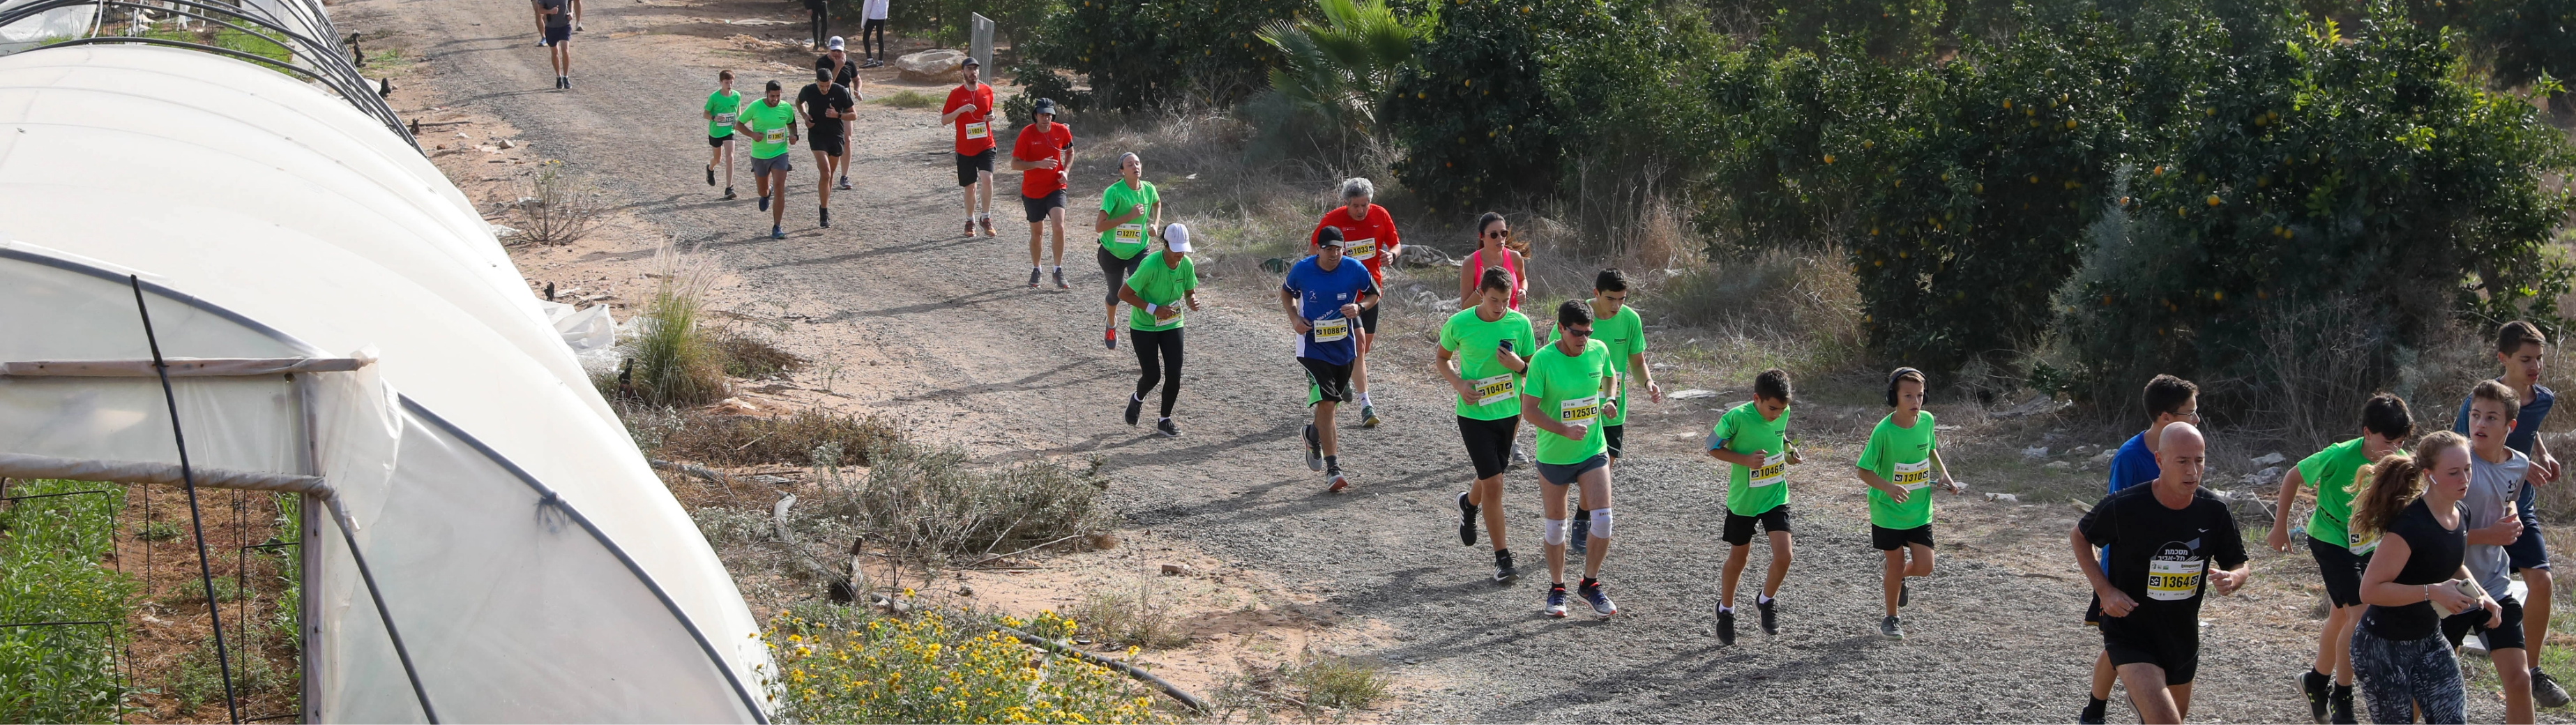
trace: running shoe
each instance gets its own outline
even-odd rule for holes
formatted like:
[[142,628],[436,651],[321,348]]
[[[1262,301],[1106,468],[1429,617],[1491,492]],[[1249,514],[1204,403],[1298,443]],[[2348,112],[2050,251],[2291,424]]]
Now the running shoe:
[[982,231],[982,236],[989,238],[997,236],[997,234],[988,216],[977,219]]
[[975,221],[970,218],[964,222],[964,227],[963,236],[972,237],[975,235]]
[[2329,689],[2332,683],[2332,677],[2312,669],[2302,674],[2302,687],[2310,708],[2313,724],[2322,725],[2327,722],[2329,699]]
[[1882,636],[1889,639],[1901,639],[1905,636],[1898,616],[1889,615],[1882,618],[1880,629]]
[[860,66],[862,68],[876,68],[881,67],[884,65],[883,61],[875,59],[869,59]]
[[2338,725],[2357,725],[2353,695],[2353,687],[2349,685],[2336,685],[2331,689],[2329,722]]
[[770,203],[770,197],[766,195],[761,195],[758,201],[758,210],[764,212],[768,211]]
[[1053,281],[1059,289],[1070,289],[1070,285],[1065,281],[1061,266],[1057,266],[1053,271]]
[[1767,601],[1757,601],[1756,605],[1759,613],[1759,626],[1766,635],[1778,635],[1778,630],[1776,624],[1776,612],[1777,598]]
[[1373,405],[1363,405],[1361,412],[1361,423],[1364,428],[1374,428],[1379,426],[1380,422],[1379,417],[1375,414]]
[[2568,693],[2549,675],[2536,666],[2532,668],[2532,681],[2531,690],[2534,701],[2542,707],[2556,708],[2568,706],[2570,699]]
[[1562,618],[1566,616],[1568,611],[1566,602],[1568,593],[1561,581],[1553,584],[1545,597],[1545,605],[1543,612],[1547,617]]
[[1306,424],[1303,433],[1306,446],[1306,463],[1310,470],[1319,472],[1324,470],[1324,462],[1320,448],[1319,435],[1313,424]]
[[828,207],[819,208],[819,226],[823,228],[830,228],[830,216]]
[[1117,341],[1116,328],[1113,326],[1105,329],[1104,338],[1104,345],[1106,349],[1115,349]]
[[1717,619],[1717,635],[1722,645],[1730,646],[1734,644],[1736,640],[1734,613],[1721,605],[1716,611]]
[[734,187],[728,186],[725,189],[722,199],[727,200],[733,200],[739,198]]
[[1042,273],[1040,268],[1033,266],[1028,283],[1029,288],[1035,288],[1039,286]]
[[1159,419],[1155,427],[1157,432],[1164,437],[1179,437],[1181,433],[1169,417]]
[[548,47],[548,42],[541,37],[536,43],[536,47]]
[[709,186],[714,186],[716,183],[715,175],[712,166],[707,166],[705,170],[706,181]]
[[1571,556],[1582,556],[1586,554],[1588,547],[1589,511],[1578,508],[1573,518],[1569,523],[1568,538],[1568,551]]
[[1123,416],[1125,423],[1131,426],[1137,425],[1139,420],[1143,403],[1141,399],[1132,395],[1125,408]]
[[1579,586],[1578,594],[1591,605],[1598,615],[1605,618],[1615,615],[1617,611],[1616,606],[1607,595],[1602,584],[1597,581],[1590,581]]
[[835,188],[837,190],[851,190],[854,188],[845,174],[839,178],[839,180]]
[[1910,605],[1910,583],[1900,581],[1900,588],[1898,606],[1902,607]]
[[1493,581],[1499,584],[1508,584],[1517,581],[1521,575],[1516,568],[1512,554],[1507,550],[1499,550],[1494,552],[1496,565]]
[[1326,478],[1328,482],[1328,492],[1341,492],[1350,486],[1350,480],[1338,470],[1326,472]]
[[774,226],[771,235],[771,239],[785,239],[787,236],[779,226]]
[[2107,701],[2098,699],[2090,699],[2084,709],[2079,712],[2078,723],[2082,725],[2106,725],[2107,713]]
[[1469,502],[1469,493],[1461,491],[1457,497],[1457,504],[1462,513],[1462,518],[1459,528],[1459,534],[1463,545],[1471,546],[1475,543],[1476,535],[1476,519],[1479,508]]
[[1511,459],[1507,465],[1507,470],[1516,470],[1530,462],[1527,452],[1518,447],[1516,440],[1511,446]]

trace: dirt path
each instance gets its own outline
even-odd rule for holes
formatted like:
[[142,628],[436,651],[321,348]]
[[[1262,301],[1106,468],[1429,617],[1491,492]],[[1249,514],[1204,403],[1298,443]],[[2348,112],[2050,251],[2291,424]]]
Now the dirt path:
[[[844,406],[898,415],[927,435],[992,457],[1105,455],[1118,505],[1132,526],[1270,576],[1321,602],[1308,613],[1389,633],[1356,651],[1388,663],[1406,686],[1393,721],[2064,721],[2079,704],[2097,637],[2075,623],[2085,593],[2062,562],[2072,507],[1942,500],[1942,562],[1908,614],[1908,641],[1877,638],[1877,563],[1844,462],[1872,407],[1819,405],[1813,461],[1792,475],[1799,555],[1784,596],[1784,634],[1766,638],[1745,621],[1742,644],[1721,649],[1709,632],[1720,561],[1715,469],[1692,451],[1723,398],[1645,408],[1631,425],[1632,458],[1617,469],[1620,536],[1607,579],[1624,612],[1614,622],[1536,617],[1545,575],[1505,588],[1487,583],[1488,555],[1455,544],[1453,496],[1468,478],[1445,391],[1425,369],[1431,311],[1395,309],[1383,340],[1375,394],[1388,425],[1342,436],[1356,490],[1329,496],[1298,458],[1303,381],[1259,279],[1217,280],[1189,327],[1190,358],[1175,441],[1117,421],[1135,372],[1131,352],[1098,347],[1102,286],[1085,240],[1067,254],[1071,292],[1023,288],[1025,239],[1008,223],[1001,239],[960,240],[948,137],[931,112],[862,105],[853,178],[862,188],[835,194],[836,228],[814,229],[811,156],[797,149],[786,241],[766,240],[767,215],[755,212],[747,167],[739,170],[743,200],[718,202],[699,174],[704,152],[694,109],[712,84],[715,56],[742,72],[747,96],[764,80],[810,78],[732,48],[704,18],[784,17],[783,3],[593,0],[576,46],[575,91],[555,92],[523,4],[509,0],[354,0],[336,11],[351,30],[390,30],[416,50],[444,104],[505,121],[536,153],[597,174],[640,223],[718,258],[729,276],[720,307],[779,329],[786,348],[819,360]],[[2305,616],[2312,570],[2283,565],[2283,582],[2209,604],[2195,721],[2288,721],[2304,717],[2291,687],[2316,623]],[[642,264],[655,245],[522,256],[530,276],[586,274],[600,263]],[[1525,566],[1541,573],[1532,474],[1512,475],[1513,540]],[[1075,209],[1094,201],[1116,150],[1091,148],[1077,170]],[[1166,193],[1183,221],[1193,215],[1185,189]],[[1016,179],[1005,175],[1000,218],[1012,213]],[[2471,716],[2497,719],[2498,705],[2480,698]],[[801,26],[752,27],[791,39]],[[825,372],[796,380],[811,392]]]

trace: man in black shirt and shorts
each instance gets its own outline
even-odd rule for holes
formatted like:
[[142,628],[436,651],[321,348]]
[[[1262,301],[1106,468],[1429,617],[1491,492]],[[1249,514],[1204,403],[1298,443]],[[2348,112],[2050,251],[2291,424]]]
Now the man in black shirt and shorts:
[[[2192,423],[2176,423],[2163,430],[2158,458],[2161,474],[2148,485],[2130,487],[2106,497],[2083,517],[2069,538],[2075,557],[2101,604],[2099,627],[2107,653],[2144,724],[2180,723],[2187,714],[2197,661],[2199,610],[2206,589],[2228,595],[2244,584],[2249,574],[2242,536],[2227,506],[2198,485],[2206,462],[2206,440]],[[2093,551],[2096,546],[2108,547],[2107,572]]]
[[[832,72],[832,81],[846,90],[854,102],[863,99],[860,83],[855,71],[862,66],[846,53],[846,40],[836,35],[827,41],[827,51],[817,59],[814,65],[817,70],[828,70]],[[849,157],[845,154],[838,157],[831,169],[826,169],[826,178],[837,176],[838,181],[834,188],[841,190],[853,190],[848,175]],[[853,126],[845,116],[842,124],[841,143],[844,150],[848,147]]]
[[816,82],[805,87],[798,94],[796,104],[807,125],[809,146],[815,157],[820,174],[819,191],[820,196],[819,225],[825,228],[830,228],[829,201],[832,185],[832,173],[837,161],[845,157],[845,126],[855,102],[851,92],[832,80],[832,69],[817,67]]

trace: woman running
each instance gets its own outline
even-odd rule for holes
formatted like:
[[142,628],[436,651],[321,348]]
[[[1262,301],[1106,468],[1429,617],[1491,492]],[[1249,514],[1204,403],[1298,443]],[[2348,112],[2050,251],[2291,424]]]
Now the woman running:
[[1471,253],[1461,266],[1460,289],[1461,310],[1473,308],[1479,304],[1477,290],[1483,270],[1489,267],[1501,268],[1510,276],[1512,284],[1507,305],[1508,309],[1519,310],[1528,286],[1525,255],[1508,246],[1511,235],[1508,223],[1500,213],[1488,212],[1480,217],[1477,226],[1477,250]]
[[1121,180],[1114,182],[1103,191],[1101,207],[1096,216],[1095,231],[1098,236],[1097,260],[1107,281],[1104,346],[1110,350],[1116,347],[1116,310],[1121,298],[1121,283],[1137,272],[1148,245],[1149,230],[1160,226],[1161,213],[1158,189],[1152,184],[1141,180],[1142,161],[1131,151],[1120,157]]
[[2352,524],[2357,531],[2385,533],[2376,539],[2376,550],[2362,576],[2361,598],[2369,606],[2352,638],[2351,657],[2364,699],[2375,723],[2414,722],[2419,711],[2426,723],[2463,723],[2465,698],[2460,667],[2438,624],[2445,614],[2485,609],[2490,627],[2500,622],[2500,604],[2475,587],[2464,564],[2466,521],[2461,501],[2470,483],[2471,467],[2468,442],[2455,432],[2439,431],[2418,442],[2411,455],[2393,455],[2364,470],[2365,488],[2356,494]]
[[1195,297],[1196,278],[1194,265],[1187,256],[1192,250],[1185,226],[1174,222],[1162,231],[1165,251],[1141,256],[1133,274],[1116,286],[1115,296],[1131,305],[1131,342],[1142,370],[1136,389],[1125,409],[1124,418],[1131,427],[1139,421],[1144,396],[1161,383],[1162,393],[1156,432],[1169,438],[1181,435],[1170,419],[1180,386],[1183,361],[1183,303],[1190,310],[1200,309]]

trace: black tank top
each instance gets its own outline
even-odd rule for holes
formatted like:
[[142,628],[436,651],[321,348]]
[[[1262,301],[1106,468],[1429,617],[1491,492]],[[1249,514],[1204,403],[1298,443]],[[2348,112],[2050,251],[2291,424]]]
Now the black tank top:
[[[2385,535],[2404,538],[2410,550],[2408,559],[2393,581],[2398,584],[2417,586],[2442,583],[2453,579],[2463,561],[2465,548],[2465,514],[2455,502],[2455,512],[2462,513],[2461,528],[2444,529],[2435,518],[2424,500],[2418,497],[2386,526]],[[2428,600],[2397,607],[2370,605],[2365,613],[2363,624],[2373,636],[2394,641],[2418,640],[2438,632],[2439,614]]]

